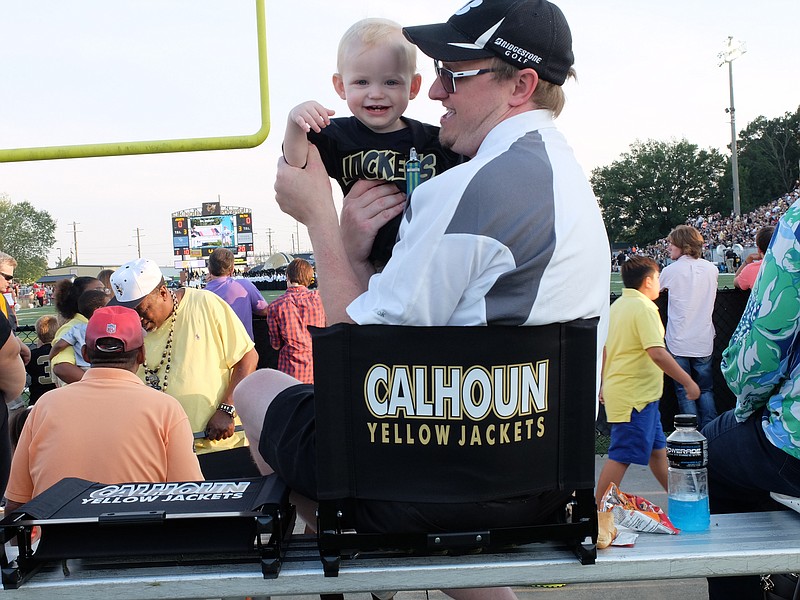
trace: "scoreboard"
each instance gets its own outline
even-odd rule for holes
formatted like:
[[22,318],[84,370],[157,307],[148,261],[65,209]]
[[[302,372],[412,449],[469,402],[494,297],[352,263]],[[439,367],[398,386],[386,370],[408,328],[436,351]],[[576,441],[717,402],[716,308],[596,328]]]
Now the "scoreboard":
[[198,216],[172,216],[172,228],[173,250],[176,258],[182,260],[200,259],[209,256],[215,249],[223,247],[230,249],[236,257],[244,259],[248,256],[252,256],[254,249],[254,244],[252,224],[252,217],[250,212],[240,212],[242,213]]

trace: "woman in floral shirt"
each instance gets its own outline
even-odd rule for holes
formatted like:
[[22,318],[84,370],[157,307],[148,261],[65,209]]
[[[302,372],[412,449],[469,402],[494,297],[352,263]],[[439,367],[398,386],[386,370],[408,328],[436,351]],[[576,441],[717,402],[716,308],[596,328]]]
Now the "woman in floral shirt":
[[[703,432],[709,441],[709,474],[711,507],[713,513],[747,512],[778,509],[783,507],[770,499],[770,492],[800,497],[800,327],[800,200],[796,200],[781,219],[774,233],[742,318],[723,356],[721,368],[730,388],[738,398],[736,406],[705,427]],[[709,579],[709,598],[762,598],[758,578],[753,577]]]

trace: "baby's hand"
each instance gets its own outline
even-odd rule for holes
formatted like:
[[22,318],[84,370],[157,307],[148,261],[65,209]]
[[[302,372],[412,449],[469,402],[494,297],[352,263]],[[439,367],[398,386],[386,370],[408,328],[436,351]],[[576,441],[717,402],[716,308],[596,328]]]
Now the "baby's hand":
[[318,133],[325,127],[330,124],[330,117],[334,115],[335,111],[324,107],[316,101],[307,101],[293,108],[290,112],[289,117],[289,121],[297,125],[305,132],[312,130]]

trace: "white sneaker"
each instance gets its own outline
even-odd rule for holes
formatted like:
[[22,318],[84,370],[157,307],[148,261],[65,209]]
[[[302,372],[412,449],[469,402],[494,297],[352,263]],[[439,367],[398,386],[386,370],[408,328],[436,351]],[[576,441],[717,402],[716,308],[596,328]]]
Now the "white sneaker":
[[793,497],[781,494],[775,492],[771,492],[770,495],[773,499],[782,504],[795,511],[800,512],[800,498],[796,497]]

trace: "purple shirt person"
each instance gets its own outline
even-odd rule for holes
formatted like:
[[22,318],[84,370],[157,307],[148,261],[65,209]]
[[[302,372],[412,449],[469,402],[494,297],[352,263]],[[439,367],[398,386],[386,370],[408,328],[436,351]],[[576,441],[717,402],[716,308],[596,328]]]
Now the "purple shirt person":
[[217,248],[208,259],[208,281],[204,289],[217,295],[230,305],[242,322],[250,337],[254,340],[253,325],[253,315],[266,316],[268,304],[261,294],[250,281],[243,279],[236,279],[232,278],[234,267],[234,255],[230,250],[223,248]]

